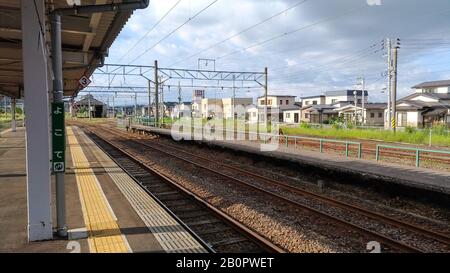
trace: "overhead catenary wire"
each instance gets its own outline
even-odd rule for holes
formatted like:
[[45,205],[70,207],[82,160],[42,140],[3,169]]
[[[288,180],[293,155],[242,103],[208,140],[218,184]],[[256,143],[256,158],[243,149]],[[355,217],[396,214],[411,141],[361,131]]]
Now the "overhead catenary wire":
[[155,24],[136,42],[133,46],[129,48],[125,54],[120,57],[118,62],[122,61],[123,59],[135,49],[137,45],[141,43],[159,24],[175,9],[182,0],[178,0]]
[[215,59],[219,60],[233,55],[242,51],[245,51],[249,49],[263,45],[270,42],[296,33],[323,23],[338,19],[350,13],[352,13],[358,10],[362,9],[362,7],[358,8],[354,8],[336,16],[332,16],[322,19],[310,24],[304,25],[293,30],[285,32],[281,34],[276,35],[269,38],[253,44],[244,48],[242,48],[220,56]]
[[303,4],[309,0],[303,0],[298,2],[297,2],[293,5],[281,11],[276,13],[265,19],[238,32],[238,33],[232,35],[224,39],[205,48],[198,51],[197,52],[186,57],[169,65],[169,67],[176,65],[192,58],[199,55],[200,54],[218,46],[253,29],[261,25],[266,23],[271,20],[285,13],[290,10],[295,8],[302,4]]
[[141,58],[144,55],[153,49],[158,45],[168,38],[184,26],[193,20],[201,14],[212,6],[217,2],[220,0],[214,0],[205,7],[199,11],[187,20],[177,27],[171,31],[158,41],[148,48],[142,53],[130,61],[128,64],[130,64]]

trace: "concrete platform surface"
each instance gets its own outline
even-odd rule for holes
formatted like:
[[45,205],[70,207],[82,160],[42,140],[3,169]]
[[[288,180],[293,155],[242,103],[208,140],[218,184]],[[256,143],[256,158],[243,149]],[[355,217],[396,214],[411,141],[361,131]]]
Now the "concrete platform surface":
[[[67,133],[68,137],[66,155],[67,171],[65,176],[66,192],[67,224],[69,229],[75,229],[79,231],[72,236],[88,235],[88,238],[82,239],[77,238],[70,241],[66,239],[28,243],[27,238],[27,199],[25,145],[24,128],[19,128],[17,132],[3,132],[0,138],[0,237],[0,252],[122,252],[206,252],[199,243],[186,231],[118,166],[78,128],[67,127]],[[52,212],[55,216],[54,183],[52,180]],[[147,210],[136,210],[139,206]],[[54,215],[52,223],[57,223]]]

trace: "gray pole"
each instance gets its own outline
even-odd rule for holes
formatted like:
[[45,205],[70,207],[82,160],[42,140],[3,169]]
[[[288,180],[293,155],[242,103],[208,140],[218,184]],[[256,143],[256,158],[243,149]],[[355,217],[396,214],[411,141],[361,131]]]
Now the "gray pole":
[[154,73],[155,91],[155,126],[158,127],[159,127],[159,88],[158,69],[158,62],[156,59],[154,62]]
[[268,119],[268,106],[267,108],[268,100],[268,69],[269,68],[265,67],[265,83],[264,87],[265,97],[264,116],[266,127],[266,131],[267,133]]
[[181,88],[180,82],[179,80],[178,87],[178,100],[179,104],[178,109],[178,119],[182,118],[181,117],[181,107],[182,103]]
[[88,110],[89,120],[91,120],[91,98],[90,100],[91,96],[90,91],[88,94]]
[[354,96],[354,102],[355,110],[354,108],[355,112],[355,127],[357,124],[357,92],[356,90],[353,92]]
[[236,95],[235,82],[235,75],[233,75],[233,92],[232,107],[232,119],[235,120],[235,99]]
[[164,120],[165,110],[164,105],[165,107],[164,102],[164,83],[162,83],[161,86],[161,104],[160,102],[161,108],[160,108],[161,110],[160,114],[161,118],[161,124],[164,124]]
[[16,106],[16,99],[14,98],[12,98],[11,105],[11,116],[12,114],[11,126],[12,132],[16,132],[16,108],[15,110]]
[[[148,121],[150,120],[151,106],[151,83],[149,79],[148,81]],[[147,125],[149,125],[148,123]]]
[[4,101],[4,106],[5,120],[7,120],[7,99],[6,98],[8,97],[5,96],[3,97]]
[[136,119],[137,115],[137,94],[135,91],[134,104],[134,116]]
[[387,91],[388,95],[387,110],[387,124],[388,129],[391,129],[392,128],[391,117],[391,78],[392,74],[391,69],[391,50],[392,52],[391,45],[391,41],[388,37],[386,40],[388,53],[387,55],[388,61],[388,80]]
[[393,50],[393,71],[392,90],[392,108],[393,122],[395,126],[393,126],[394,133],[396,131],[397,123],[396,103],[397,91],[397,66],[398,50],[398,46],[395,46]]
[[[51,20],[51,36],[52,48],[51,52],[52,58],[52,68],[54,76],[53,83],[53,102],[58,103],[63,102],[63,86],[62,63],[62,55],[61,32],[61,16],[57,13],[52,13]],[[57,232],[59,236],[65,237],[67,234],[66,222],[65,207],[65,194],[64,173],[55,173],[56,185],[56,199],[57,221]]]
[[365,79],[363,75],[362,77],[362,122],[364,126],[366,122],[365,103]]
[[114,120],[115,117],[115,95],[113,95],[112,100],[112,114]]

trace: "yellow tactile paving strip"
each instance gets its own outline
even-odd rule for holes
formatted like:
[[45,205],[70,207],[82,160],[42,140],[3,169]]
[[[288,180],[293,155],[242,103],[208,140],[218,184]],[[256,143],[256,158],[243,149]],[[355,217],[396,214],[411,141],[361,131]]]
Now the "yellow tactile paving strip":
[[75,172],[77,184],[80,195],[84,220],[89,234],[88,240],[91,253],[118,253],[131,252],[125,237],[121,233],[114,214],[112,210],[90,165],[71,127],[67,127],[68,140]]
[[130,203],[136,212],[152,233],[165,251],[171,253],[203,253],[207,252],[188,232],[149,195],[127,174],[98,147],[80,130],[74,127],[79,137],[92,148],[91,150],[94,155],[114,182]]

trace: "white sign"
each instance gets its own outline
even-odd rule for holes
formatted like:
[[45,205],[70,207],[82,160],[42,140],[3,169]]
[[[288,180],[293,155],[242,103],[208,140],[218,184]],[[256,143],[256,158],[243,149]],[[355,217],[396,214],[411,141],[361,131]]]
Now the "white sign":
[[91,82],[91,81],[88,77],[84,76],[80,78],[79,81],[80,85],[84,88],[88,86]]

